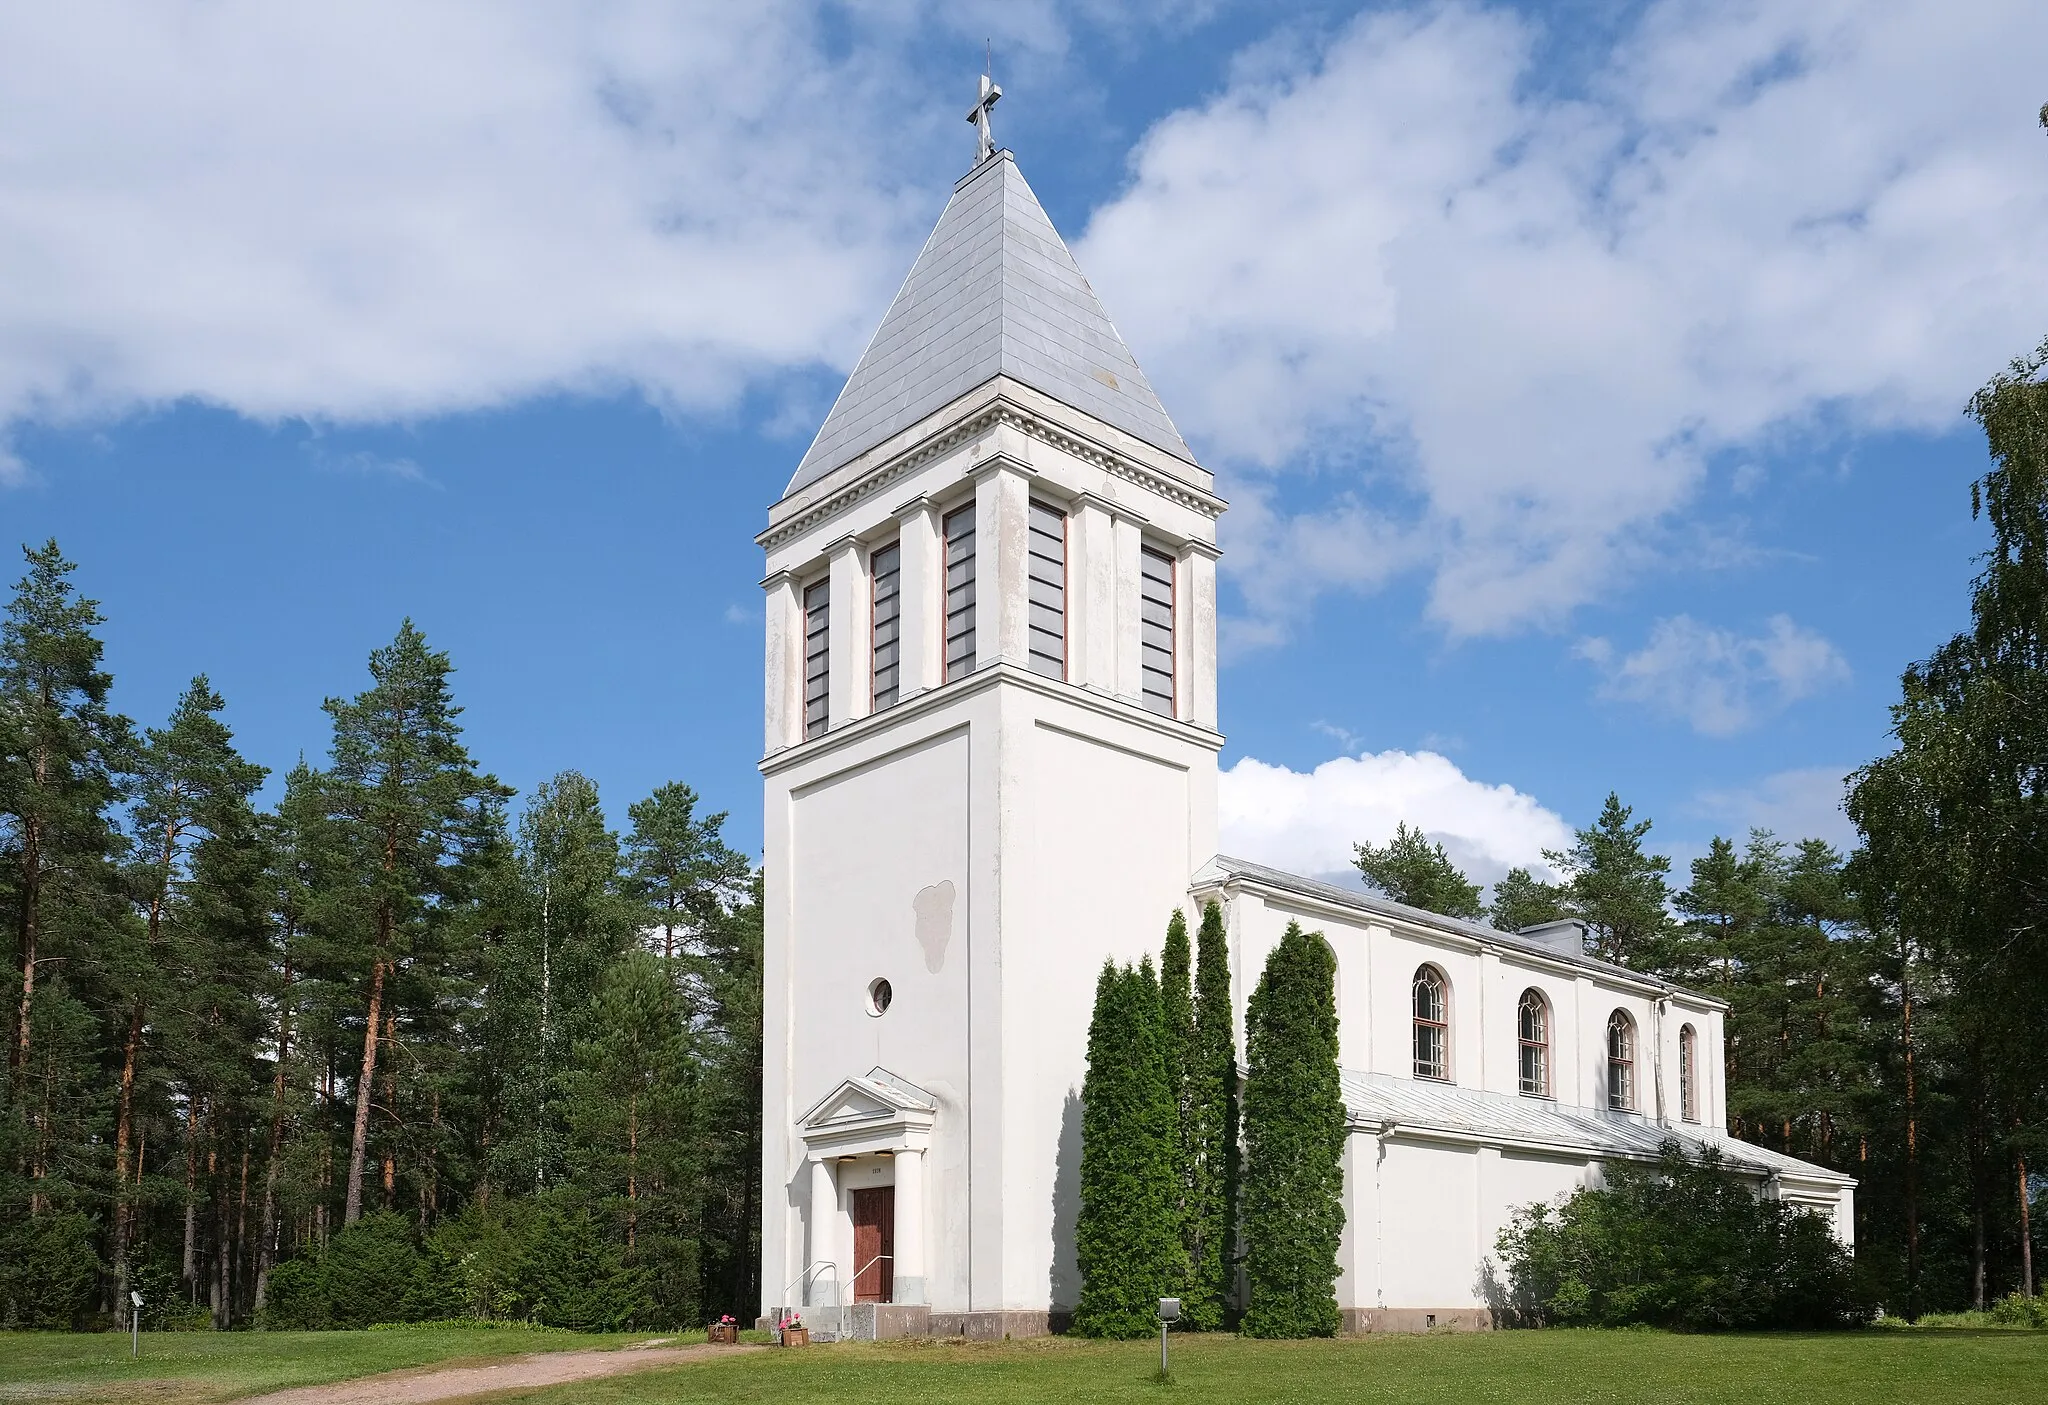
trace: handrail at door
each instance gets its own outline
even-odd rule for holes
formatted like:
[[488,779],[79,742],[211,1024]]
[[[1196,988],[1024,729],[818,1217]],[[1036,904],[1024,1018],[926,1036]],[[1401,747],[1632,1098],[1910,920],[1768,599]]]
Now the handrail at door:
[[855,1297],[858,1302],[859,1284],[861,1276],[866,1269],[883,1260],[889,1260],[893,1262],[893,1254],[876,1254],[856,1271],[852,1280]]

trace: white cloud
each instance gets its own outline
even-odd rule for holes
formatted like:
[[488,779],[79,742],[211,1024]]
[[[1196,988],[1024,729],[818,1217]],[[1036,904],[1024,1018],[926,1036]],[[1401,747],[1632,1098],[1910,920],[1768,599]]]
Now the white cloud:
[[366,450],[341,452],[331,451],[316,439],[302,442],[302,451],[314,467],[324,472],[369,477],[387,477],[436,487],[441,486],[427,476],[419,464],[409,457],[397,457],[382,455]]
[[1820,837],[1846,853],[1859,839],[1843,808],[1849,767],[1810,767],[1777,772],[1749,786],[1705,791],[1697,799],[1693,808],[1704,817],[1729,827],[1735,838],[1742,839],[1751,828],[1767,829],[1789,843]]
[[782,368],[852,359],[943,193],[893,177],[943,133],[965,155],[953,105],[906,101],[889,47],[861,41],[832,58],[807,9],[795,5],[570,7],[523,4],[276,6],[248,0],[142,5],[80,2],[0,10],[0,395],[0,424],[26,415],[61,420],[192,398],[261,418],[378,421],[498,404],[537,393],[637,387],[664,406],[709,407]]
[[1541,851],[1569,847],[1572,831],[1558,815],[1509,785],[1490,785],[1468,778],[1453,762],[1433,752],[1388,752],[1336,757],[1305,774],[1245,757],[1221,773],[1219,786],[1220,842],[1225,853],[1331,881],[1356,883],[1352,846],[1360,841],[1385,842],[1402,822],[1422,829],[1443,846],[1475,882],[1490,883],[1518,864],[1547,875]]
[[[1011,73],[1052,100],[1071,90],[1080,34],[1127,44],[1203,22],[1209,0],[1146,7],[1123,0],[892,0],[851,8],[810,0],[714,6],[631,0],[582,7],[523,0],[283,6],[252,0],[75,1],[0,8],[0,459],[0,484],[24,476],[5,431],[25,418],[64,423],[193,399],[262,420],[382,422],[502,405],[539,394],[638,391],[667,410],[715,410],[796,368],[851,365],[973,148],[963,114],[985,34]],[[822,412],[804,389],[763,413],[772,430],[808,435]],[[963,60],[942,90],[909,74],[920,45],[948,45]]]
[[[1369,590],[1416,562],[1432,573],[1431,614],[1454,636],[1550,625],[1663,554],[1716,449],[1768,447],[1815,425],[1852,432],[1952,425],[1970,388],[2035,340],[2048,317],[2048,273],[2034,233],[2048,222],[2048,151],[2034,122],[2048,9],[2017,2],[1710,6],[1671,0],[1651,6],[1566,96],[1535,67],[1535,22],[1505,12],[1452,3],[1364,14],[1325,43],[1273,43],[1244,56],[1225,92],[1156,124],[1134,155],[1128,192],[1096,213],[1079,252],[1183,426],[1237,479],[1264,487],[1281,468],[1313,467],[1316,476],[1225,520],[1226,541],[1248,601],[1241,643],[1273,641],[1323,589]],[[1297,550],[1320,536],[1349,550]]]
[[1761,635],[1746,638],[1681,615],[1656,621],[1643,648],[1617,660],[1612,644],[1604,638],[1582,639],[1575,651],[1604,674],[1598,694],[1607,700],[1639,703],[1687,722],[1697,731],[1710,736],[1729,736],[1800,699],[1848,679],[1850,669],[1841,655],[1826,638],[1781,614],[1772,617]]

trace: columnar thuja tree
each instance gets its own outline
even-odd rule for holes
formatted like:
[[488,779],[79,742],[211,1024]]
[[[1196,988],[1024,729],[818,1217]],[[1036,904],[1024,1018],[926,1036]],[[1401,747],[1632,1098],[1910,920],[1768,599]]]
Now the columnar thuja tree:
[[1334,1292],[1339,1240],[1344,1222],[1341,1163],[1345,1116],[1339,1077],[1333,955],[1320,934],[1306,934],[1292,921],[1269,959],[1247,1010],[1248,1075],[1244,1095],[1245,1140],[1244,1203],[1248,1297],[1242,1328],[1247,1336],[1276,1337],[1333,1336],[1340,1323]]
[[1175,1118],[1162,1049],[1159,985],[1149,957],[1136,969],[1106,963],[1099,978],[1088,1044],[1088,1067],[1082,1091],[1082,1155],[1076,1240],[1082,1289],[1073,1324],[1076,1331],[1090,1336],[1133,1337],[1149,1334],[1157,1323],[1157,1298],[1176,1292],[1183,1263],[1175,1192]]
[[1239,1087],[1230,981],[1228,946],[1220,906],[1212,901],[1205,906],[1197,940],[1192,1038],[1186,1062],[1186,1134],[1190,1149],[1185,1220],[1191,1276],[1183,1318],[1196,1328],[1210,1330],[1222,1327],[1231,1289],[1234,1212],[1237,1191]]
[[1189,1076],[1194,1037],[1192,958],[1184,914],[1177,910],[1170,916],[1160,969],[1161,1050],[1174,1117],[1173,1156],[1173,1209],[1180,1248],[1174,1287],[1168,1292],[1185,1297],[1188,1291],[1194,1244],[1191,1195],[1195,1179],[1195,1152]]

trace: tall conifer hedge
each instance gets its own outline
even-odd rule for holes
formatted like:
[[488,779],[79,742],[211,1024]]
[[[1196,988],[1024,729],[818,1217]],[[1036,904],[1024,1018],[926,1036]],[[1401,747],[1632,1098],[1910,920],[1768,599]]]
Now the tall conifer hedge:
[[1193,1004],[1194,1029],[1186,1070],[1188,1139],[1191,1146],[1186,1218],[1192,1274],[1183,1317],[1194,1327],[1208,1331],[1222,1327],[1231,1293],[1234,1213],[1237,1197],[1239,1126],[1239,1083],[1231,993],[1228,944],[1220,906],[1212,901],[1205,905],[1197,941]]
[[1176,909],[1169,920],[1160,969],[1160,992],[1162,1051],[1170,1096],[1174,1106],[1173,1177],[1173,1207],[1180,1250],[1172,1296],[1188,1296],[1194,1245],[1191,1193],[1194,1187],[1196,1150],[1193,1139],[1190,1075],[1195,1033],[1192,982],[1192,958],[1184,914]]
[[1306,934],[1292,922],[1268,960],[1247,1012],[1248,1075],[1245,1087],[1244,1215],[1248,1298],[1241,1330],[1250,1337],[1284,1338],[1334,1335],[1340,1323],[1334,1288],[1338,1272],[1336,1257],[1343,1224],[1341,1159],[1345,1117],[1339,1078],[1333,956],[1320,934]]
[[1076,1254],[1083,1284],[1072,1327],[1083,1335],[1128,1338],[1148,1335],[1157,1325],[1157,1299],[1177,1291],[1180,1250],[1174,1181],[1176,1118],[1163,1055],[1160,987],[1149,956],[1136,970],[1106,962],[1099,979],[1088,1045],[1088,1067],[1082,1090],[1082,1150]]

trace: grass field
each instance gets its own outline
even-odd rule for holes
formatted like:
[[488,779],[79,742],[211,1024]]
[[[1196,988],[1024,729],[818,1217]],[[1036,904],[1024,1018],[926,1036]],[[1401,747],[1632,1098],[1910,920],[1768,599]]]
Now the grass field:
[[143,1334],[141,1360],[132,1360],[127,1335],[0,1332],[0,1402],[53,1400],[71,1402],[226,1400],[290,1386],[322,1383],[440,1362],[479,1361],[533,1351],[587,1349],[648,1339],[647,1333],[608,1337],[549,1330],[426,1329],[392,1331],[299,1333],[265,1332]]
[[[681,1405],[710,1401],[818,1405],[875,1400],[897,1405],[1046,1401],[1390,1402],[1654,1402],[1658,1405],[1788,1401],[1796,1405],[2048,1401],[2048,1333],[1949,1330],[1808,1335],[1679,1336],[1652,1332],[1515,1332],[1266,1344],[1223,1336],[1175,1339],[1173,1381],[1156,1382],[1157,1343],[1100,1344],[1058,1339],[999,1344],[851,1344],[759,1353],[538,1391],[494,1394],[491,1402],[530,1401],[542,1405]],[[543,1332],[413,1332],[198,1335],[145,1342],[145,1362],[133,1369],[112,1338],[0,1334],[0,1401],[222,1400],[290,1384],[332,1380],[426,1362],[636,1340]]]
[[1795,1405],[1961,1402],[2048,1401],[2048,1333],[1881,1332],[1829,1335],[1682,1336],[1648,1332],[1551,1331],[1390,1337],[1272,1344],[1219,1336],[1175,1340],[1172,1383],[1156,1382],[1157,1343],[1099,1344],[1058,1339],[1007,1344],[851,1345],[781,1351],[494,1399],[582,1405],[680,1405],[690,1402],[779,1402],[783,1405],[843,1405],[849,1401],[978,1405],[983,1402],[1102,1401],[1332,1402],[1499,1402],[1523,1405],[1594,1401],[1702,1405],[1706,1402],[1791,1402]]

